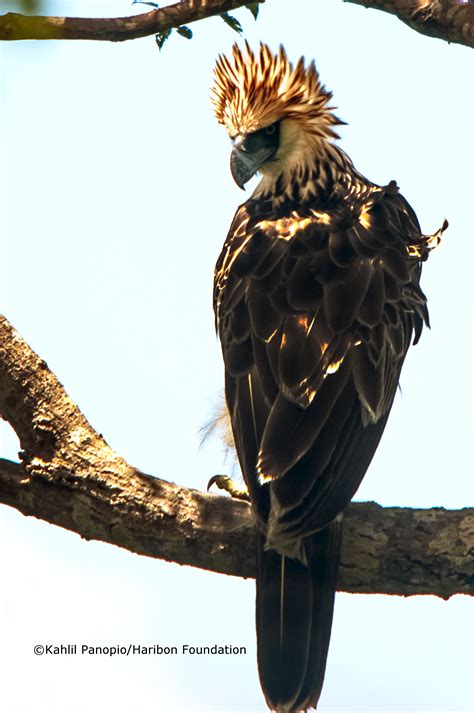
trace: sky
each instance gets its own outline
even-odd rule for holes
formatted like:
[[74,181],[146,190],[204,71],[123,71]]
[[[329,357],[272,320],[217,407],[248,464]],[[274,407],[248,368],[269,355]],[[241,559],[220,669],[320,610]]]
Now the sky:
[[[223,387],[223,366],[214,328],[211,300],[213,269],[235,210],[245,197],[229,176],[229,140],[212,115],[208,94],[216,55],[229,50],[236,36],[218,17],[193,25],[193,41],[173,35],[160,54],[152,37],[119,44],[84,42],[25,42],[0,46],[0,309],[58,377],[91,423],[122,456],[144,472],[202,490],[211,475],[231,469],[218,442],[199,449],[199,429],[210,415]],[[252,46],[264,39],[275,49],[282,41],[292,59],[313,58],[341,116],[347,123],[340,142],[361,172],[382,185],[395,178],[427,233],[436,230],[447,216],[451,225],[442,243],[423,268],[423,288],[428,297],[432,325],[406,359],[399,393],[377,454],[356,497],[389,506],[461,508],[472,505],[472,194],[473,65],[469,49],[421,36],[387,14],[332,0],[267,0],[256,23],[248,11],[236,11]],[[0,524],[2,586],[0,592],[0,708],[7,713],[140,713],[190,711],[264,711],[255,662],[254,583],[142,557],[106,544],[81,540],[79,536],[2,506]],[[326,680],[319,710],[347,712],[466,712],[474,710],[474,609],[470,598],[398,597],[338,594]],[[242,656],[34,656],[35,644],[140,645],[169,646],[227,644],[247,647]],[[145,11],[118,0],[56,0],[45,11],[65,15],[116,16]],[[17,460],[18,441],[6,424],[0,427],[0,457]]]

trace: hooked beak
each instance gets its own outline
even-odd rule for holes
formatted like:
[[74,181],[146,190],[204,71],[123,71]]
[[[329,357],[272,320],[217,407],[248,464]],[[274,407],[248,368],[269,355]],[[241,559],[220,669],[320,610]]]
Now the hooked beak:
[[237,185],[244,190],[244,185],[250,180],[266,161],[274,155],[275,151],[275,147],[262,147],[255,151],[249,152],[245,147],[245,136],[236,141],[231,153],[230,166],[232,176]]

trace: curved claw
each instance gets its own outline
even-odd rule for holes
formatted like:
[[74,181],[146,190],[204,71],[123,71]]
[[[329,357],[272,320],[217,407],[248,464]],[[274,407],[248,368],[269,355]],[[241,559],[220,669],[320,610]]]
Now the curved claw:
[[240,487],[234,483],[232,479],[228,476],[219,474],[210,478],[207,485],[207,491],[209,491],[212,485],[216,485],[220,490],[223,490],[228,493],[231,497],[249,502],[250,500],[248,492],[246,487]]
[[211,477],[207,484],[206,490],[209,491],[210,489],[214,484],[221,488],[221,484],[222,480],[227,478],[228,476],[218,474]]

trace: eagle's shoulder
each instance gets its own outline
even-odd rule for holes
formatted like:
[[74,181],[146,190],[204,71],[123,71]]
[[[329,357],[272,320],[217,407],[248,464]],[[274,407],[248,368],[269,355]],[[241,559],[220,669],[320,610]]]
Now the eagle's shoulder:
[[[214,294],[217,327],[221,337],[228,371],[236,376],[248,372],[254,365],[266,375],[265,382],[270,401],[277,390],[287,399],[303,408],[310,406],[324,381],[349,364],[362,404],[372,420],[377,421],[390,406],[402,364],[413,333],[417,341],[428,318],[426,299],[419,285],[422,262],[439,239],[444,227],[433,236],[423,236],[414,212],[393,182],[383,187],[354,179],[340,184],[338,196],[325,201],[309,200],[297,206],[290,201],[273,206],[267,201],[248,201],[238,209],[216,266]],[[387,380],[387,370],[394,377]]]

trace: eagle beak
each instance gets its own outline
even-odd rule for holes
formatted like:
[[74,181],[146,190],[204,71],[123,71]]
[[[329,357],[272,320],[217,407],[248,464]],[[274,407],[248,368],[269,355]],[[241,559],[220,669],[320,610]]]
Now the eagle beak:
[[244,185],[254,176],[261,167],[275,152],[275,147],[261,147],[256,150],[250,151],[246,147],[246,137],[239,137],[235,142],[231,153],[230,166],[232,176],[237,185],[244,190]]

